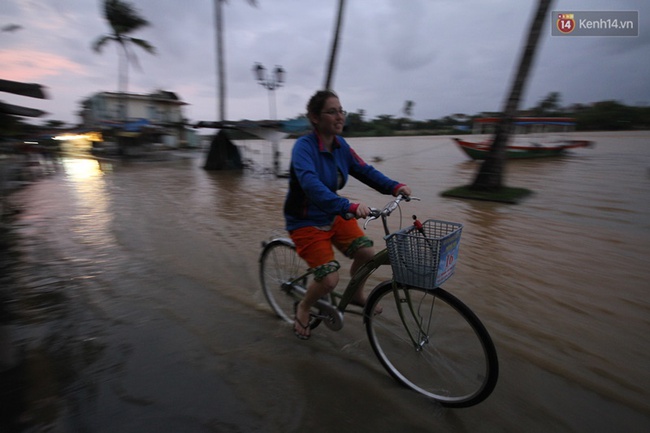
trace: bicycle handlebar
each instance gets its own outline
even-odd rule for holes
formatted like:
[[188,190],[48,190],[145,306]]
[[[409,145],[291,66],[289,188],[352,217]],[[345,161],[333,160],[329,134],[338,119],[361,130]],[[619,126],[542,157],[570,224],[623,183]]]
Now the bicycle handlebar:
[[399,194],[395,199],[390,201],[383,209],[374,208],[370,208],[370,215],[366,219],[363,226],[365,231],[369,222],[377,219],[381,218],[383,223],[386,234],[387,236],[389,233],[387,222],[387,217],[390,216],[393,211],[398,208],[401,201],[409,201],[414,200],[419,201],[420,199],[416,197]]

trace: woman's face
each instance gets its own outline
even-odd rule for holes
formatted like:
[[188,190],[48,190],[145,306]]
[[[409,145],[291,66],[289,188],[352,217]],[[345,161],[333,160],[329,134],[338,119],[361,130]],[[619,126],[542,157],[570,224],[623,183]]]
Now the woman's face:
[[319,133],[323,135],[339,135],[342,133],[345,122],[345,115],[340,104],[340,100],[336,97],[328,97],[320,114],[313,116],[312,121],[316,126]]

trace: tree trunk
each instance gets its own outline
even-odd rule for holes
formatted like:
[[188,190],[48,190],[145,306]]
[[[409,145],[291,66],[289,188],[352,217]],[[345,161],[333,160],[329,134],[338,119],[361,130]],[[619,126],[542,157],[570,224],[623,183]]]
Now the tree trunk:
[[487,191],[499,190],[503,185],[503,174],[506,158],[506,150],[512,130],[513,119],[516,117],[520,101],[537,48],[542,27],[551,4],[553,0],[539,0],[536,14],[531,24],[525,48],[520,60],[517,73],[503,111],[502,121],[498,123],[490,152],[483,163],[471,187],[476,190]]
[[118,74],[119,76],[119,96],[121,107],[119,115],[120,116],[119,120],[126,122],[128,121],[128,72],[129,60],[127,48],[123,42],[118,45],[122,48],[123,55],[119,56],[118,67],[120,70]]
[[225,121],[226,116],[225,111],[225,76],[224,59],[223,36],[223,27],[222,6],[223,0],[214,0],[215,10],[216,47],[217,53],[217,63],[218,101],[218,111],[217,116],[220,121]]
[[331,51],[324,89],[330,90],[333,85],[333,77],[335,66],[336,58],[340,37],[345,0],[339,0],[337,18],[333,42],[332,43]]
[[[122,124],[121,128],[123,129],[125,124],[128,120],[128,101],[127,96],[128,80],[127,76],[128,70],[128,54],[125,46],[123,42],[118,42],[118,107],[117,120]],[[127,138],[122,136],[118,133],[116,133],[116,139],[118,150],[118,155],[127,157],[128,151],[127,147],[131,144]]]
[[118,106],[117,119],[123,122],[126,121],[126,103],[125,96],[127,84],[126,71],[128,59],[126,51],[126,48],[122,42],[117,44],[117,94]]

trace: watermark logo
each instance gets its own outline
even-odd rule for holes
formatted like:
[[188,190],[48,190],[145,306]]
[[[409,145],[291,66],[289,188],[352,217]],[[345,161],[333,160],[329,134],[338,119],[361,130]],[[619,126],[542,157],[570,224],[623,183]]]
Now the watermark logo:
[[638,36],[639,32],[638,26],[639,22],[638,11],[552,11],[552,25],[551,32],[552,36],[624,36],[633,37]]
[[560,13],[556,15],[557,17],[556,25],[558,30],[563,34],[568,34],[574,31],[575,27],[574,13]]

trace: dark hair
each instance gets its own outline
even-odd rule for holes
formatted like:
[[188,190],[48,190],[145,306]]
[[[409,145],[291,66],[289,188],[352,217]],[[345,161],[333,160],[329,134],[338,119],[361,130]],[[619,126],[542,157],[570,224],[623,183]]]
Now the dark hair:
[[334,91],[328,90],[320,90],[315,93],[310,99],[307,105],[307,114],[319,115],[323,109],[325,105],[326,100],[331,97],[339,98],[338,96]]

